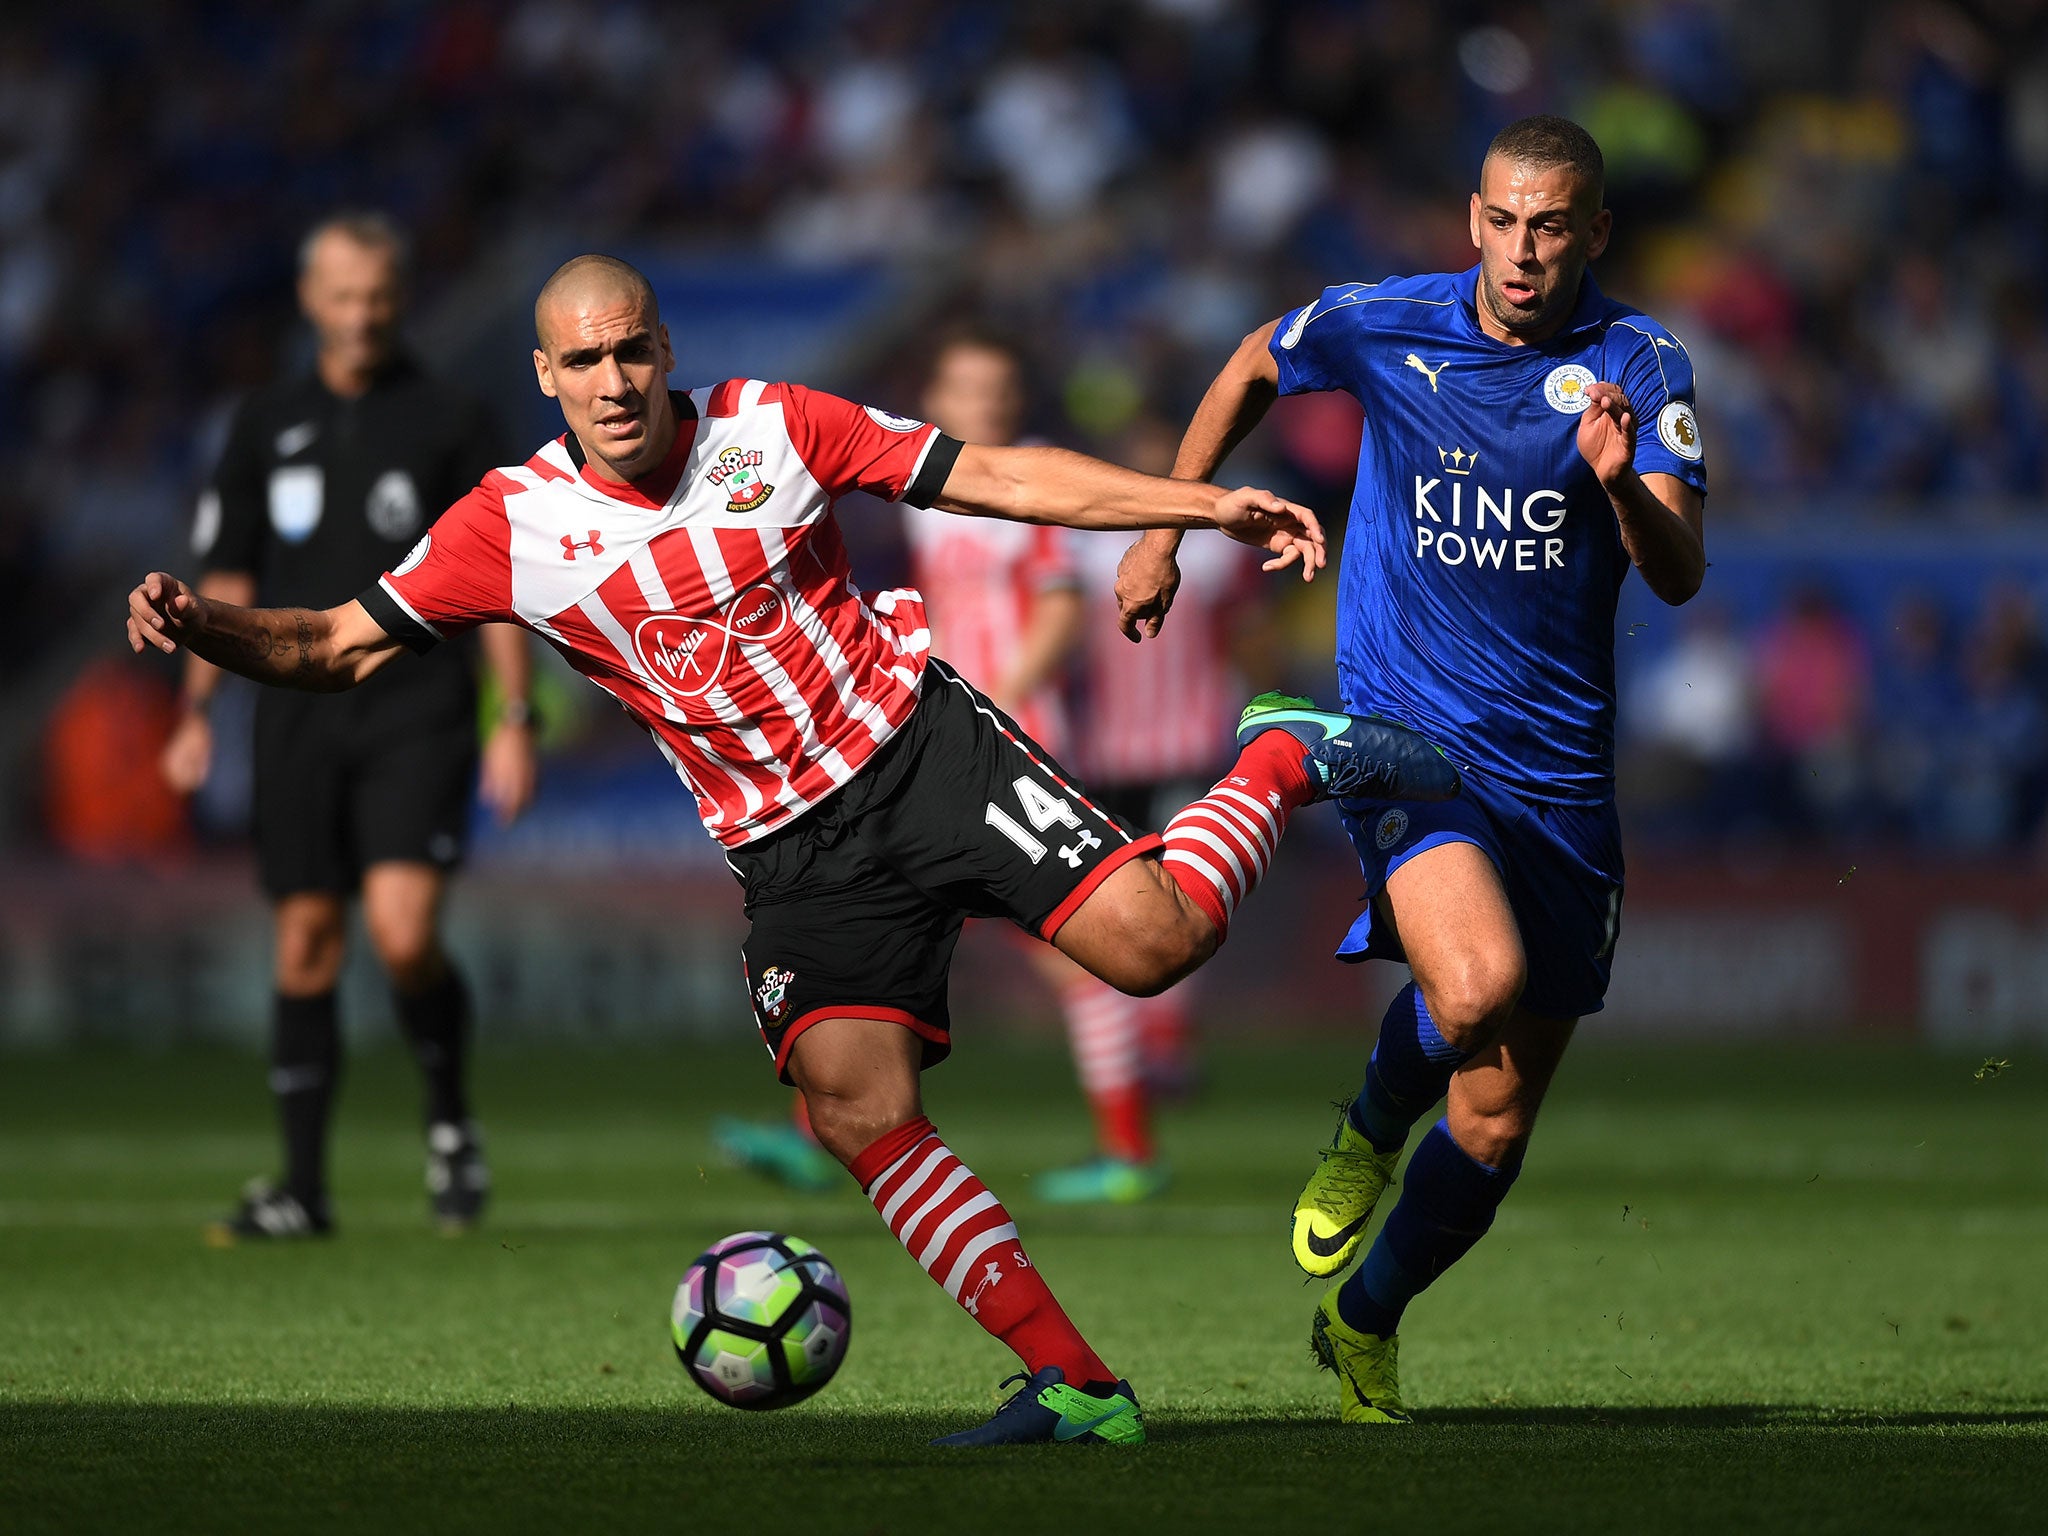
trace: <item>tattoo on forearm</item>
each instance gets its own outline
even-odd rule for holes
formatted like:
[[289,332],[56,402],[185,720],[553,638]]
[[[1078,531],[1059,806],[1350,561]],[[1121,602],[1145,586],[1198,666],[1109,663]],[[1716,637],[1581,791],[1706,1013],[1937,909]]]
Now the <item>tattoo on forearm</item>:
[[330,691],[335,683],[320,670],[314,655],[316,638],[312,612],[303,609],[243,611],[214,630],[195,650],[204,657],[256,681],[307,690]]

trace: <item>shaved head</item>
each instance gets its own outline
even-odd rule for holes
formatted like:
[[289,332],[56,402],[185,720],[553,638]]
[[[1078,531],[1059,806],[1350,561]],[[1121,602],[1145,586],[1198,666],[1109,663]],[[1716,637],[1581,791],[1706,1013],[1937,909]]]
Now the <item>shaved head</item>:
[[659,324],[658,305],[652,285],[640,271],[627,262],[608,255],[593,253],[577,256],[559,267],[544,284],[535,302],[534,321],[537,339],[545,350],[551,346],[551,331],[559,331],[559,319],[594,308],[625,302],[643,315],[649,328]]
[[605,254],[586,254],[563,264],[545,283],[535,303],[536,348],[532,356],[541,392],[557,400],[592,472],[612,481],[633,480],[659,464],[677,439],[677,417],[666,384],[675,362],[666,327],[659,320],[657,298],[647,278],[630,264]]

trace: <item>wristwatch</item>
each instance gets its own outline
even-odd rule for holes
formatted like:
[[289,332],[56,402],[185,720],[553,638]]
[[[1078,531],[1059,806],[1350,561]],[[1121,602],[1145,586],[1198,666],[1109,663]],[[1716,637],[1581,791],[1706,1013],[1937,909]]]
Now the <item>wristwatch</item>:
[[522,727],[530,727],[534,724],[535,714],[530,702],[524,699],[508,699],[501,701],[498,711],[498,720],[500,724]]

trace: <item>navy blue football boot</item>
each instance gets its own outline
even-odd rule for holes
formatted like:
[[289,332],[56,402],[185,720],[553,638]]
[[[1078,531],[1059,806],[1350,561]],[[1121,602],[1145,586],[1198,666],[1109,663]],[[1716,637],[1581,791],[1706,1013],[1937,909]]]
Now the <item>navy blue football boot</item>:
[[984,1425],[933,1440],[934,1447],[973,1448],[1004,1445],[1060,1443],[1142,1445],[1146,1439],[1143,1417],[1128,1381],[1118,1381],[1110,1393],[1098,1395],[1067,1384],[1062,1369],[1048,1365],[1033,1375],[1018,1373],[1000,1384],[1024,1383]]
[[1265,731],[1279,729],[1295,737],[1305,748],[1303,764],[1316,788],[1316,800],[1347,798],[1382,800],[1443,801],[1457,796],[1461,782],[1458,771],[1442,751],[1416,732],[1390,721],[1319,709],[1307,698],[1269,691],[1254,698],[1244,709],[1236,737],[1241,748]]

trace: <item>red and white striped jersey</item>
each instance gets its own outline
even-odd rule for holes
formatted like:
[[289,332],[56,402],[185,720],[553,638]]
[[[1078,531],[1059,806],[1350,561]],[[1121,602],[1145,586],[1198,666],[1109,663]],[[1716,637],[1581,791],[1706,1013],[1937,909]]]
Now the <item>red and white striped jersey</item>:
[[[1079,760],[1090,781],[1103,784],[1156,783],[1183,777],[1205,776],[1229,760],[1244,689],[1230,662],[1234,606],[1258,600],[1256,553],[1221,536],[1198,532],[1183,541],[1178,557],[1182,579],[1170,614],[1158,637],[1133,646],[1110,620],[1086,626],[1085,699]],[[1092,608],[1111,601],[1117,566],[1129,539],[1082,540],[1084,585]]]
[[[1038,597],[1046,591],[1079,586],[1075,533],[1069,529],[953,515],[931,508],[906,507],[904,522],[915,586],[925,596],[936,651],[966,678],[985,690],[999,688],[1024,639]],[[1002,701],[1027,734],[1057,757],[1067,752],[1069,727],[1062,687],[1053,679],[1023,699]]]
[[890,501],[928,502],[940,492],[960,446],[930,426],[790,384],[735,379],[673,398],[681,424],[676,444],[659,469],[628,485],[609,482],[588,471],[572,434],[551,442],[524,464],[495,471],[439,519],[409,556],[361,599],[386,631],[418,648],[486,621],[514,621],[546,637],[578,670],[611,693],[645,726],[696,797],[705,826],[723,845],[738,846],[770,833],[846,785],[905,722],[917,704],[930,641],[921,596],[908,589],[865,595],[855,586],[832,502],[856,488]]

